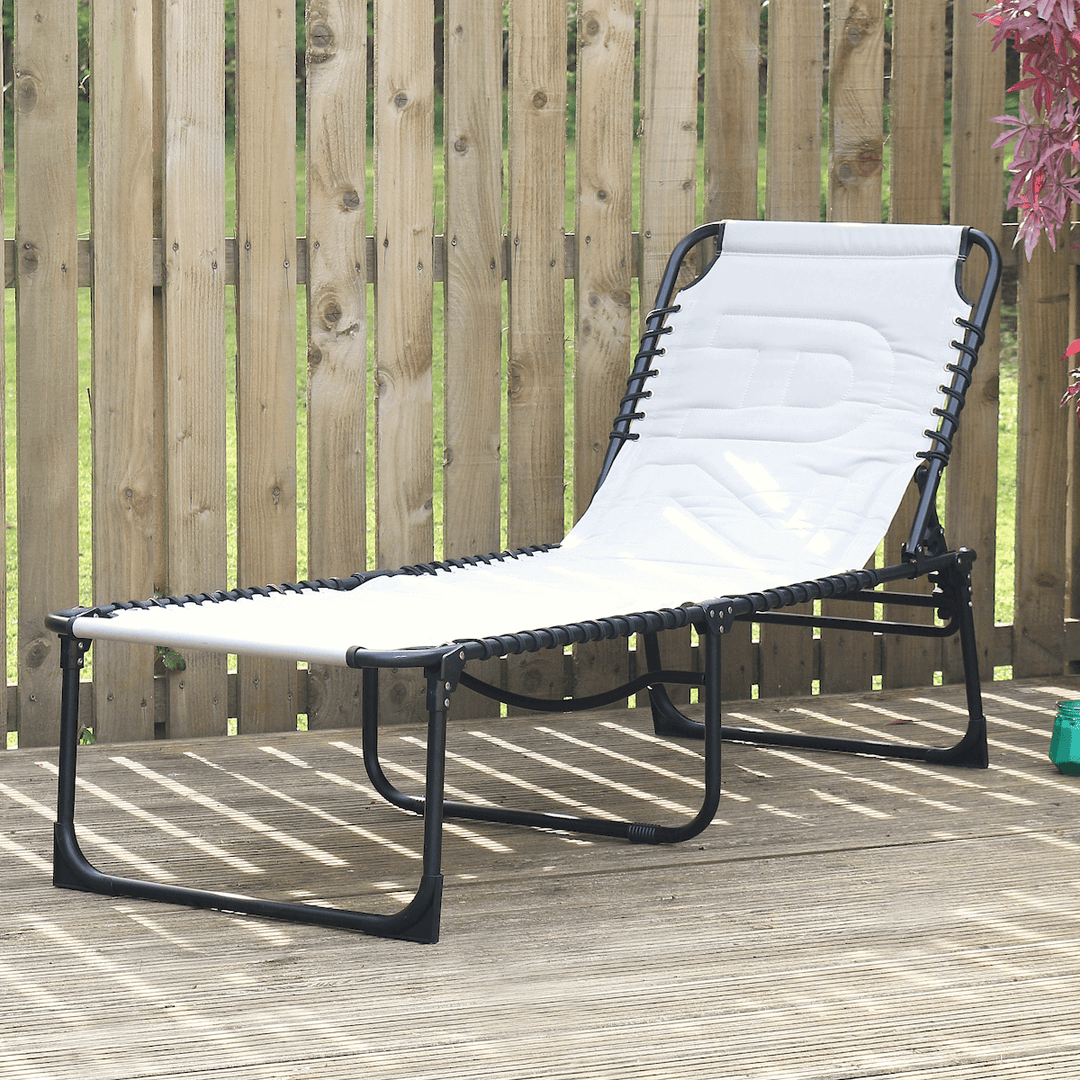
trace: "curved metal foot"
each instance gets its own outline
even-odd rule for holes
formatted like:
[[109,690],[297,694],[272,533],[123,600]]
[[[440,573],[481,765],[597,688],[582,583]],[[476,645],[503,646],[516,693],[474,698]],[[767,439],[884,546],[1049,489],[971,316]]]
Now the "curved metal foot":
[[973,768],[987,768],[989,763],[986,720],[981,717],[970,722],[963,738],[951,748],[930,749],[924,757],[927,763]]
[[[688,717],[679,710],[671,700],[664,685],[658,683],[647,686],[655,734],[662,737],[683,737],[700,739],[705,737],[705,728],[703,724]],[[644,653],[649,671],[660,674],[662,663],[657,634],[645,634],[644,639]]]
[[54,829],[53,885],[57,887],[115,897],[126,897],[284,920],[299,923],[359,931],[372,935],[429,944],[438,942],[443,881],[441,875],[423,874],[414,898],[397,913],[383,914],[326,908],[172,885],[105,874],[92,865],[81,851],[72,824],[56,822]]
[[705,725],[686,716],[672,703],[664,685],[648,686],[649,698],[655,734],[662,737],[683,737],[701,739],[705,737]]

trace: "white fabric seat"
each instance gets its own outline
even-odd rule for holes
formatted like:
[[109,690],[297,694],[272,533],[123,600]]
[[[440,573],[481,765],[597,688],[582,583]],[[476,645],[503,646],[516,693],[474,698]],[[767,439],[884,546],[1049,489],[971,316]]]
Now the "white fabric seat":
[[556,550],[428,575],[377,577],[350,591],[325,590],[119,611],[106,618],[83,615],[72,624],[75,635],[343,664],[350,647],[385,650],[437,645],[733,596],[862,567],[881,541],[917,464],[916,451],[931,447],[923,431],[937,426],[932,407],[941,405],[957,320],[971,311],[953,286],[962,230],[957,227],[726,222],[722,257],[678,298],[643,412],[589,509]]

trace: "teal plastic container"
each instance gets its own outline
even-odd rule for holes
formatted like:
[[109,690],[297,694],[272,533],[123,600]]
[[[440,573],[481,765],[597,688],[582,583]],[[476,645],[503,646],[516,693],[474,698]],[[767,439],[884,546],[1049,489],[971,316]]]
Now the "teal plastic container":
[[1063,774],[1080,777],[1080,701],[1059,701],[1057,709],[1049,753],[1050,759]]

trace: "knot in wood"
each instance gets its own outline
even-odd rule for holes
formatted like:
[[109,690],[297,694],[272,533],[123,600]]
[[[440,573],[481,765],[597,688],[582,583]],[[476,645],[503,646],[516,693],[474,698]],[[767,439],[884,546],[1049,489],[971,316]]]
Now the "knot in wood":
[[548,100],[547,94],[542,90],[536,90],[533,95],[531,101],[534,108],[539,110],[546,107]]
[[32,111],[36,106],[38,99],[38,93],[36,81],[32,76],[23,75],[18,80],[16,99],[19,110],[24,113]]
[[342,193],[341,199],[343,208],[346,210],[353,211],[359,208],[360,204],[360,197],[358,193],[355,189],[350,189]]
[[40,259],[39,254],[35,246],[28,242],[23,244],[20,254],[20,265],[21,271],[25,274],[32,274],[36,272],[39,266]]
[[30,646],[25,653],[25,661],[27,668],[36,669],[42,666],[49,657],[49,648],[47,643],[40,639],[36,639]]
[[405,109],[409,103],[409,96],[403,91],[399,91],[394,95],[393,104],[400,110]]
[[317,50],[325,52],[331,48],[333,44],[334,38],[333,32],[329,26],[323,22],[317,22],[310,28],[308,41],[311,48]]
[[849,44],[855,46],[859,44],[864,35],[868,33],[876,20],[866,10],[857,6],[853,6],[850,11],[845,21],[844,33]]
[[321,316],[324,328],[331,330],[335,328],[339,322],[343,314],[341,304],[335,299],[326,302],[321,312]]
[[876,175],[882,168],[882,144],[874,140],[864,140],[853,151],[845,155],[836,169],[837,179],[842,183],[849,183]]
[[512,362],[509,366],[508,371],[508,391],[511,398],[519,397],[525,390],[527,385],[527,381],[521,364]]
[[468,152],[469,148],[469,144],[466,137],[459,137],[454,143],[454,150],[460,154],[464,154]]

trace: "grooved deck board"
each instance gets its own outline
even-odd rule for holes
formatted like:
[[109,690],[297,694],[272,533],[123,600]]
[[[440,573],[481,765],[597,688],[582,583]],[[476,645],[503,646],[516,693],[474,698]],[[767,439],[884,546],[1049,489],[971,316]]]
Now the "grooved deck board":
[[[1077,856],[1080,852],[1080,781],[1059,774],[1046,758],[1056,699],[1080,695],[1080,678],[986,685],[992,768],[970,772],[841,755],[724,744],[721,811],[701,837],[674,847],[651,847],[467,822],[446,832],[442,940],[430,948],[328,930],[57,890],[49,885],[55,758],[41,749],[7,752],[0,761],[0,867],[8,909],[0,934],[0,983],[9,1014],[0,1043],[0,1075],[7,1077],[493,1077],[905,1078],[912,1080],[1072,1077],[1080,1064],[1080,1035],[1066,1008],[1080,990]],[[193,884],[390,911],[416,883],[421,823],[375,799],[364,776],[356,730],[89,747],[81,752],[77,818],[84,851],[103,868],[181,877]],[[554,796],[639,820],[675,820],[677,806],[693,807],[700,781],[700,746],[654,742],[643,709],[547,719],[462,720],[450,726],[448,784],[452,796],[567,809]],[[950,742],[963,724],[962,687],[732,705],[726,721]],[[387,773],[406,787],[422,770],[422,727],[388,727],[380,740]]]

